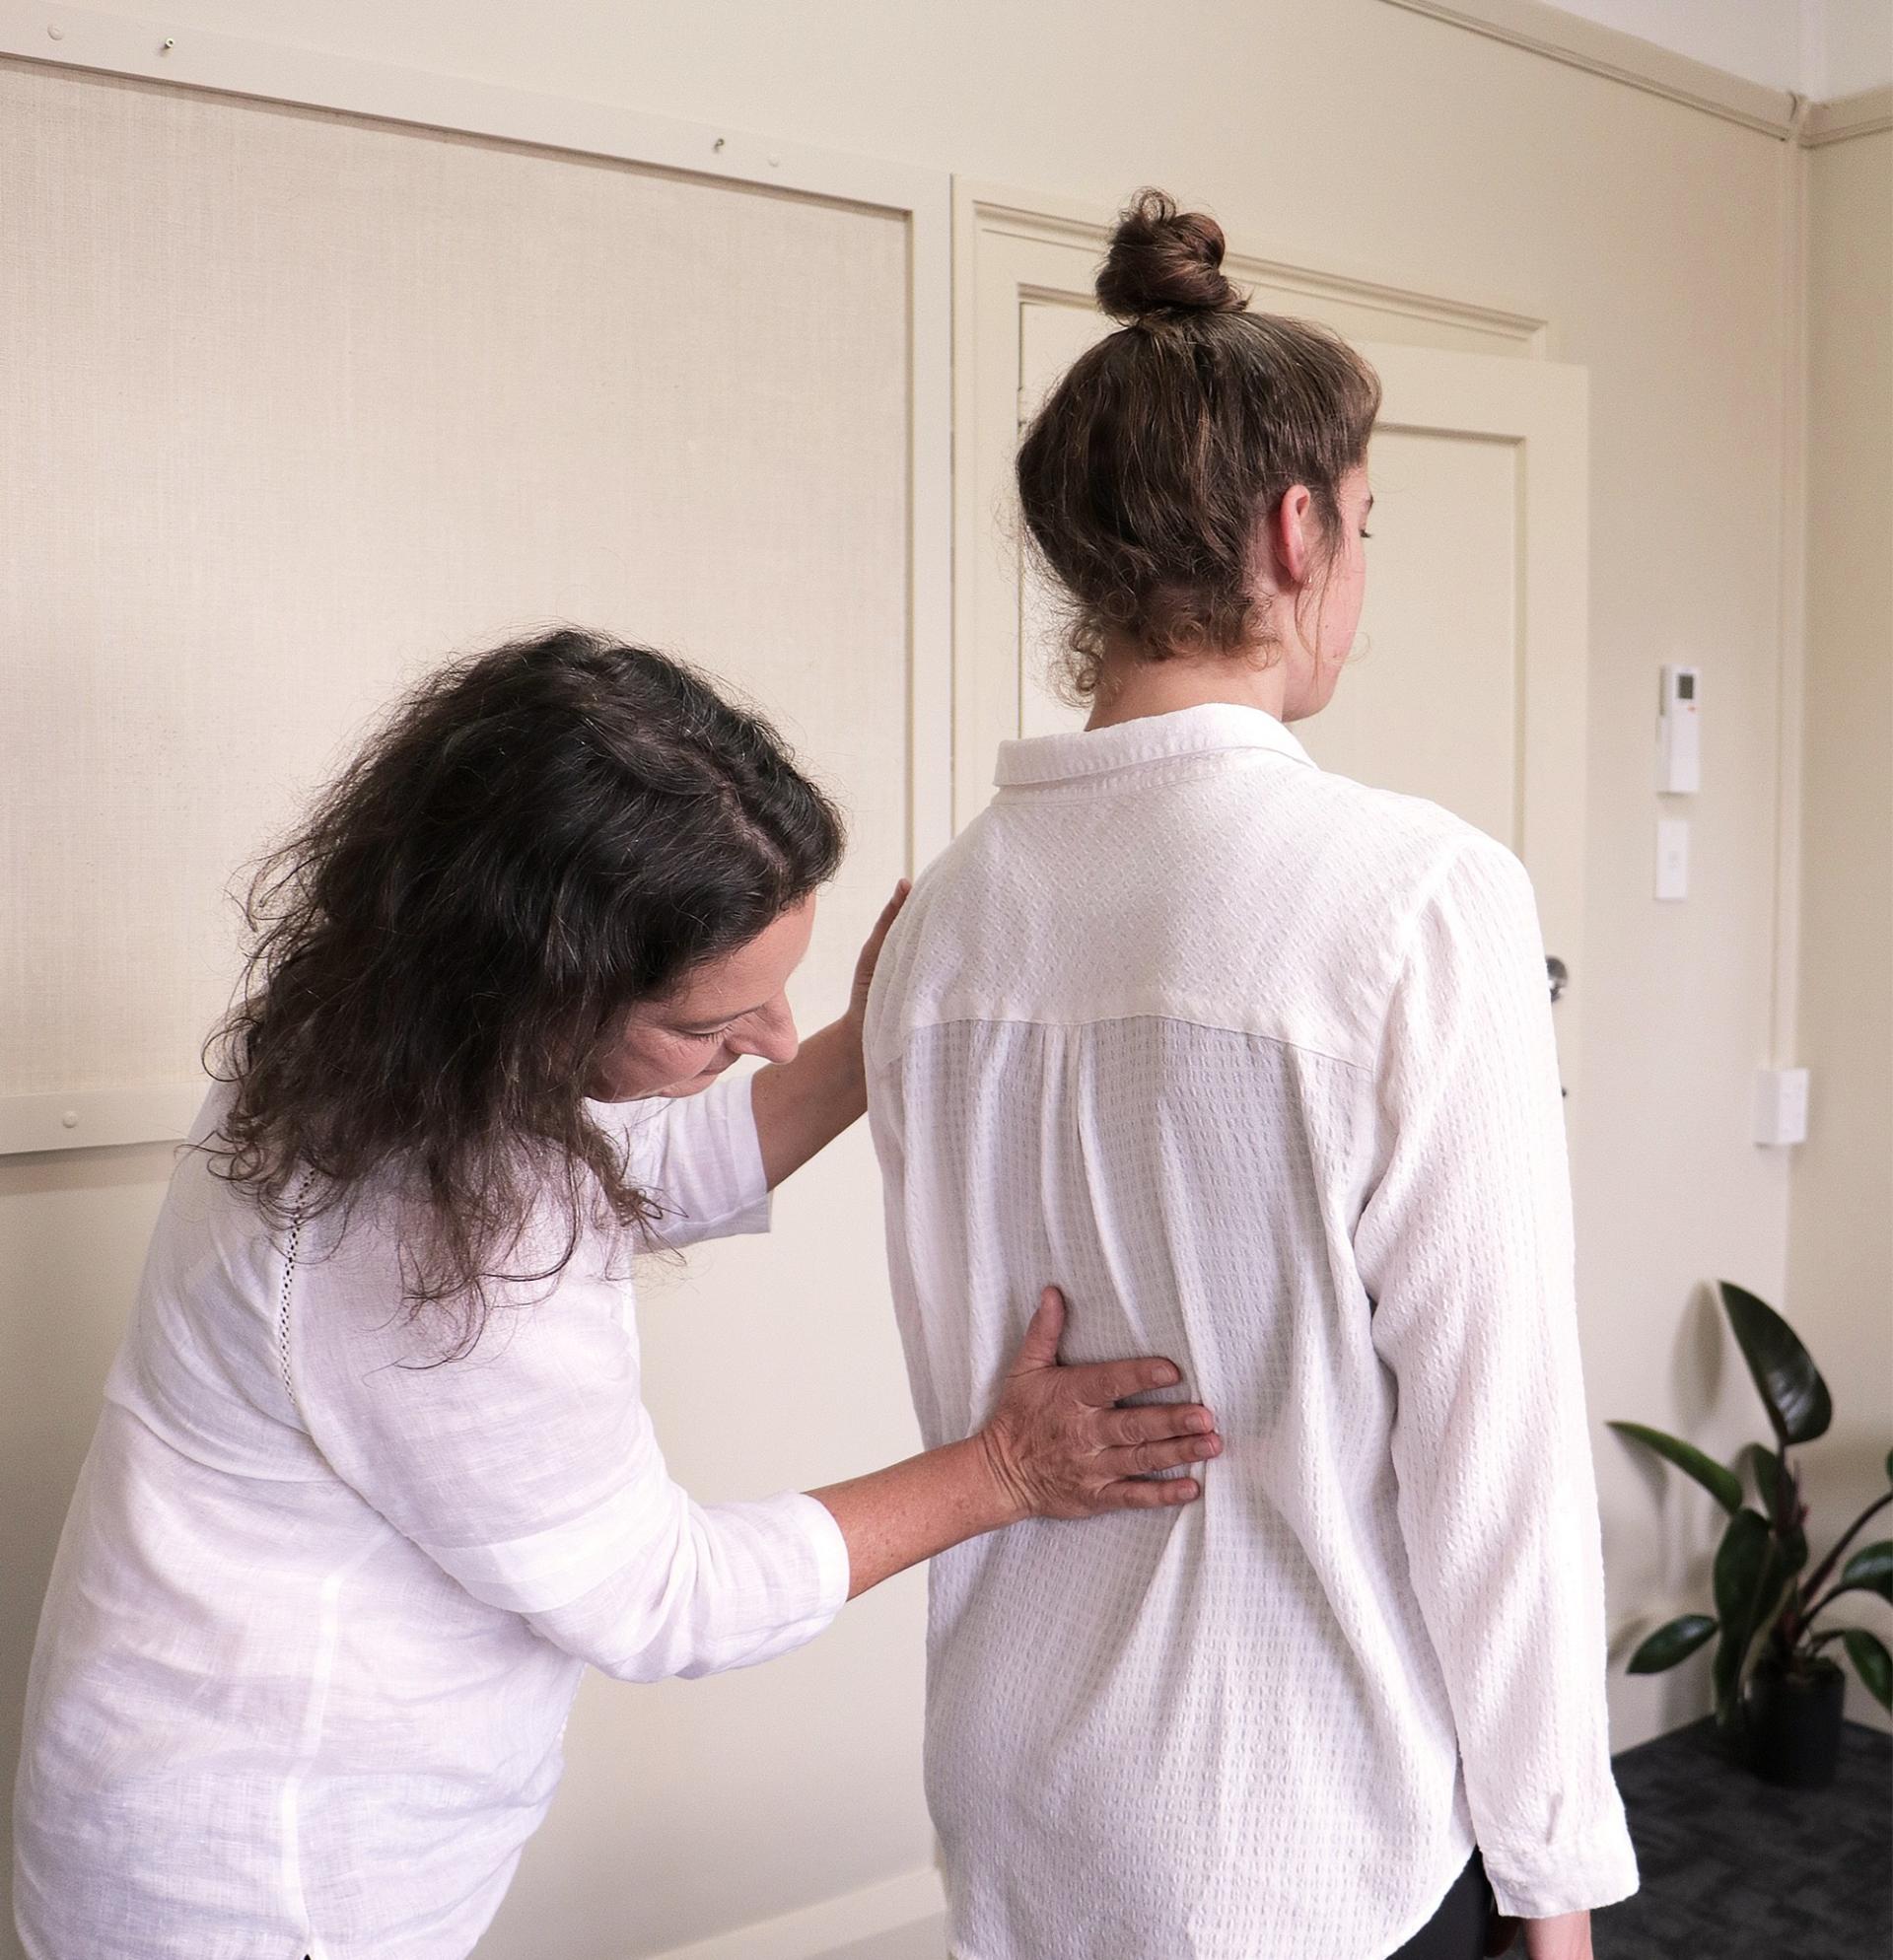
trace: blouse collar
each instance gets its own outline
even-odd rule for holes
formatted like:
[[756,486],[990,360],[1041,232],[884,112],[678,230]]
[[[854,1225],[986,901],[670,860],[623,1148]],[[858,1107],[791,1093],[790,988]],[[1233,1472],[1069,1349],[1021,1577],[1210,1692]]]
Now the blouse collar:
[[1284,722],[1261,708],[1216,701],[1120,723],[1094,731],[1078,731],[1006,740],[1000,744],[994,780],[1002,788],[1071,780],[1157,760],[1228,750],[1269,749],[1313,768],[1318,765]]

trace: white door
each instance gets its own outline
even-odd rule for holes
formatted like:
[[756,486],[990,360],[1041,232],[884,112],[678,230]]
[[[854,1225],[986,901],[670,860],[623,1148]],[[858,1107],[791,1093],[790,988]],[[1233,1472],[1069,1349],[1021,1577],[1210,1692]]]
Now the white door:
[[[1550,951],[1580,972],[1585,638],[1585,373],[1513,353],[1400,343],[1349,334],[1381,375],[1385,401],[1368,459],[1375,497],[1367,600],[1355,650],[1330,709],[1296,731],[1324,768],[1442,804],[1519,852],[1533,875]],[[972,614],[960,636],[960,822],[986,800],[995,739],[1080,726],[1084,715],[1058,699],[1048,682],[1059,648],[1059,612],[1020,542],[1010,469],[1018,431],[1071,361],[1112,326],[1088,302],[1101,232],[1088,253],[1064,244],[1035,248],[1009,235],[985,260],[974,359],[994,368],[1015,349],[1012,373],[977,374],[961,404],[1009,402],[1011,414],[986,413],[968,432],[976,448],[973,502],[993,512],[995,546],[964,551],[960,599]],[[1561,1053],[1567,1084],[1578,1081],[1578,985],[1558,1007]]]

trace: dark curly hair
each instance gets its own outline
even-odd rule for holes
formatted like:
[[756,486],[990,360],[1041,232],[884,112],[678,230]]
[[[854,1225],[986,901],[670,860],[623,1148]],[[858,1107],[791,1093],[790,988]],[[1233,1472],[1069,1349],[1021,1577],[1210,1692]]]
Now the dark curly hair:
[[[485,1320],[488,1281],[552,1279],[572,1256],[587,1218],[651,1223],[656,1201],[630,1183],[621,1150],[586,1113],[585,1084],[609,1022],[629,1003],[661,993],[699,963],[745,943],[835,873],[843,850],[843,820],[764,720],[726,701],[701,673],[655,651],[565,628],[456,662],[415,687],[294,833],[257,868],[245,907],[250,942],[244,989],[206,1050],[213,1073],[236,1085],[232,1107],[210,1149],[214,1170],[248,1192],[274,1225],[352,1202],[377,1172],[402,1195],[403,1279],[409,1308],[445,1303],[459,1317],[455,1356],[471,1349]],[[523,1274],[507,1270],[550,1201],[564,1252]]]
[[1307,485],[1330,546],[1339,529],[1339,480],[1364,460],[1381,397],[1372,368],[1330,329],[1316,323],[1244,311],[1244,298],[1222,272],[1225,234],[1208,215],[1183,211],[1162,191],[1147,188],[1123,211],[1095,284],[1100,307],[1125,324],[1079,357],[1029,424],[1016,461],[1021,513],[1030,540],[1069,600],[1067,689],[1080,700],[1094,693],[1106,645],[1127,644],[1148,660],[1252,651],[1271,639],[1264,602],[1254,593],[1256,522],[1296,483]]

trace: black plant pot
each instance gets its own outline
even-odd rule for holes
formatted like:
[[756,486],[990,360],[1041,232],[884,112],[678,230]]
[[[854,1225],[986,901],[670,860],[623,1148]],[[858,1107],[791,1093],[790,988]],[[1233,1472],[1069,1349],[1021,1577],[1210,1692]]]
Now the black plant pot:
[[1784,1669],[1762,1662],[1751,1674],[1745,1704],[1748,1766],[1764,1781],[1795,1788],[1828,1787],[1836,1774],[1843,1723],[1845,1673],[1837,1663],[1819,1656],[1806,1668]]

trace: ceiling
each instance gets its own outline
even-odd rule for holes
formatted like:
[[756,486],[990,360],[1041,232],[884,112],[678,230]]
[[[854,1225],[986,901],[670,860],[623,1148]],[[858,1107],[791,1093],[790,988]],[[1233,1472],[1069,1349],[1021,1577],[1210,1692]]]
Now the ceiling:
[[1560,10],[1634,35],[1746,79],[1822,102],[1893,83],[1893,0],[1557,0]]

